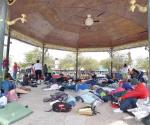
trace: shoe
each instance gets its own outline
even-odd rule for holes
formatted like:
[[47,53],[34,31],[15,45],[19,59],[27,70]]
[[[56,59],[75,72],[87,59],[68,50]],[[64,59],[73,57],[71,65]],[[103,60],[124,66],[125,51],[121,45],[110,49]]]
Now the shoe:
[[118,113],[122,113],[124,111],[120,110],[120,108],[117,109],[113,110],[113,112]]

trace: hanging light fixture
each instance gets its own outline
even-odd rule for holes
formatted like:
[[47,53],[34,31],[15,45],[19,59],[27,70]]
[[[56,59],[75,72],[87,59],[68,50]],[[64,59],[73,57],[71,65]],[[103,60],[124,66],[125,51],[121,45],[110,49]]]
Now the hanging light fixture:
[[136,0],[130,0],[130,5],[131,5],[129,10],[132,12],[134,12],[136,8],[141,12],[143,13],[147,12],[147,8],[148,10],[147,6],[142,6],[137,3]]
[[[23,23],[27,22],[27,16],[25,14],[21,14],[21,17],[15,18],[14,20],[10,21],[7,20],[6,22],[8,26],[9,25],[10,26],[16,24],[16,22],[21,21],[21,23]],[[0,18],[0,22],[2,22],[4,20]]]
[[8,5],[12,5],[17,1],[15,0],[8,0],[7,3],[8,1]]
[[10,25],[8,26],[13,25],[20,20],[22,24],[23,23],[27,22],[26,16],[27,17],[25,14],[21,14],[21,17],[19,17],[11,21],[7,21],[7,24]]
[[85,25],[88,26],[92,26],[94,22],[93,18],[92,18],[91,14],[88,14],[86,20],[85,21]]

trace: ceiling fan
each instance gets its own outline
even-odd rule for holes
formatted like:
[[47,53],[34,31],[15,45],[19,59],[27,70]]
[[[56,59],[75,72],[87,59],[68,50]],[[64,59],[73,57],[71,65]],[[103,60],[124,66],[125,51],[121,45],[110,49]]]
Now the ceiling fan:
[[95,23],[99,23],[101,21],[99,19],[95,19],[102,15],[106,12],[102,12],[100,13],[96,16],[96,18],[92,17],[92,15],[91,14],[87,14],[86,19],[84,21],[85,26],[91,27],[89,26],[91,26]]

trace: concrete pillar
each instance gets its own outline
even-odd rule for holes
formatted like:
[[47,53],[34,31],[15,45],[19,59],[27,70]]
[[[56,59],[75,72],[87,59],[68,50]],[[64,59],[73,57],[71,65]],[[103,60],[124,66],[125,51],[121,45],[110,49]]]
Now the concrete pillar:
[[8,60],[8,64],[6,68],[6,73],[8,73],[9,69],[9,57],[10,45],[11,31],[10,27],[8,27],[8,34],[7,45],[6,58]]
[[78,50],[77,48],[76,55],[76,74],[75,78],[77,81],[78,77]]
[[110,59],[111,57],[110,65],[110,69],[111,77],[113,77],[113,48],[111,48],[109,49]]
[[44,48],[45,50],[44,46],[45,46],[43,43],[42,50],[42,67],[44,64]]
[[149,58],[149,64],[148,77],[148,83],[150,86],[150,0],[148,0],[148,44]]
[[6,20],[7,10],[7,0],[0,0],[0,82],[3,78],[2,65],[1,66],[3,59],[3,53],[4,43],[5,29]]

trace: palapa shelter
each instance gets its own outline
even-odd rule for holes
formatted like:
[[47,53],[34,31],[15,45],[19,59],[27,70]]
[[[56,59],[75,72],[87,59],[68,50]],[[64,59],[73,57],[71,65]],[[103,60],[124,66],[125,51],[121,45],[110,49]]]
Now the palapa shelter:
[[[135,8],[135,12],[133,14],[130,10],[131,4],[130,5],[131,0],[16,0],[16,2],[8,8],[9,12],[10,20],[14,19],[21,16],[22,13],[26,15],[27,22],[23,24],[18,21],[16,24],[11,26],[12,32],[12,37],[32,44],[38,46],[42,46],[43,43],[47,48],[53,48],[67,50],[76,51],[77,48],[80,51],[105,51],[109,48],[113,48],[117,50],[145,45],[148,37],[147,13],[142,13],[138,11],[138,8]],[[85,21],[89,13],[93,20],[93,24],[90,26],[85,25]],[[147,0],[138,0],[135,2],[144,7],[147,3]]]
[[[77,58],[78,56],[78,52],[86,51],[109,51],[112,58],[112,50],[119,50],[128,48],[144,46],[148,44],[147,39],[148,41],[148,14],[147,12],[148,4],[147,0],[8,0],[8,5],[6,5],[6,0],[1,0],[1,5],[0,7],[1,11],[0,15],[4,15],[0,22],[0,27],[4,30],[4,23],[2,20],[5,19],[6,13],[8,11],[8,18],[10,22],[8,22],[9,28],[8,36],[12,35],[11,37],[39,47],[64,50],[75,51],[77,52]],[[3,39],[4,33],[0,31],[1,40],[3,45]],[[146,13],[140,13],[144,11]],[[19,23],[22,21],[24,23]],[[1,45],[1,50],[3,49]],[[78,62],[78,60],[75,61]]]

